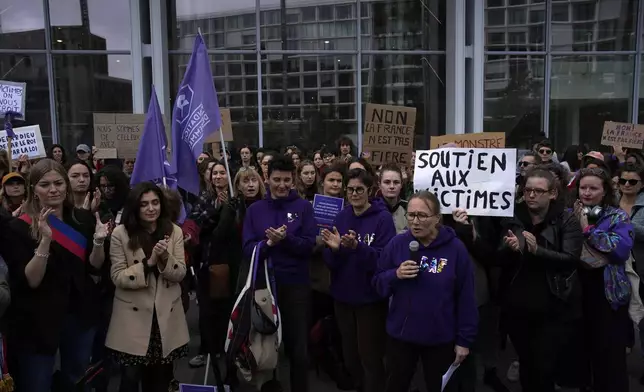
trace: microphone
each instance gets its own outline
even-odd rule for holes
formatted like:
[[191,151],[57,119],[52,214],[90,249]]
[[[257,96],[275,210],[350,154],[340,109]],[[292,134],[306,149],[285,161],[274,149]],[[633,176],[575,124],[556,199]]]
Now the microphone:
[[409,260],[411,260],[419,264],[420,260],[418,252],[419,248],[419,244],[418,242],[414,240],[409,243],[409,249],[410,253],[409,256]]

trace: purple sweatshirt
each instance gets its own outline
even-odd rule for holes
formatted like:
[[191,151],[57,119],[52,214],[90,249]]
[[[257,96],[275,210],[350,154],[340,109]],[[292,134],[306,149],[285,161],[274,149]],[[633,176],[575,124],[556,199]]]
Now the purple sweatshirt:
[[265,199],[253,203],[247,210],[243,226],[243,250],[244,256],[250,258],[254,248],[259,242],[268,240],[264,231],[270,227],[277,229],[283,225],[287,227],[285,238],[273,247],[262,246],[263,251],[262,258],[270,258],[273,264],[276,282],[280,284],[309,284],[309,267],[310,257],[316,242],[317,228],[311,203],[299,197],[295,190],[291,190],[288,196],[284,198],[273,199],[269,193]]
[[337,215],[334,224],[341,236],[347,234],[352,230],[356,232],[358,237],[358,246],[354,249],[341,247],[337,252],[326,248],[324,254],[324,259],[330,270],[331,274],[330,292],[334,299],[340,302],[357,305],[371,303],[383,300],[371,284],[372,279],[377,267],[377,262],[382,250],[396,233],[392,217],[382,201],[378,199],[373,201],[370,207],[360,215],[356,216],[351,206],[346,207]]
[[478,315],[477,305],[475,297],[473,264],[465,247],[450,227],[442,226],[436,239],[427,248],[421,244],[418,252],[421,262],[426,262],[429,266],[414,279],[397,279],[396,272],[401,263],[410,259],[409,242],[416,240],[409,231],[398,235],[392,239],[382,252],[378,262],[378,270],[373,280],[374,286],[381,296],[391,296],[387,325],[387,334],[396,339],[426,346],[431,346],[453,342],[461,347],[470,347],[477,333]]

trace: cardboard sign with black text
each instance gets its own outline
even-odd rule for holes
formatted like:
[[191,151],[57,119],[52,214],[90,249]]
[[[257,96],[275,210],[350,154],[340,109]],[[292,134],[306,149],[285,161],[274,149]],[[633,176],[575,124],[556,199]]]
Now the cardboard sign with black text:
[[482,133],[459,134],[436,136],[431,136],[430,141],[430,149],[434,149],[439,148],[446,144],[454,143],[461,148],[505,148],[505,133],[501,132],[486,132]]
[[429,191],[435,194],[441,204],[441,213],[450,214],[454,209],[461,208],[466,210],[469,215],[507,217],[514,216],[515,194],[516,157],[516,149],[491,149],[444,148],[431,150],[420,150],[416,151],[414,182],[415,191]]
[[644,125],[606,121],[604,124],[601,142],[602,145],[627,148],[642,149],[644,144]]
[[414,133],[416,120],[416,108],[388,105],[383,105],[367,103],[365,111],[365,127],[363,137],[363,150],[370,153],[371,162],[375,164],[380,164],[388,162],[394,162],[401,165],[406,165],[410,160],[411,155],[413,151]]

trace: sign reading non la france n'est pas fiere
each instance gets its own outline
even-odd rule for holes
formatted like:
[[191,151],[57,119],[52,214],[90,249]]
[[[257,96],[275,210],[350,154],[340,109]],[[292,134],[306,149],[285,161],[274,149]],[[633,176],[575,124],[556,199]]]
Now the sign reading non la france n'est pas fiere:
[[430,191],[436,195],[441,205],[441,212],[448,215],[456,208],[465,209],[469,215],[487,216],[510,217],[514,215],[516,160],[516,149],[499,149],[483,148],[479,149],[457,148],[444,148],[431,150],[420,150],[416,151],[414,182],[415,191]]

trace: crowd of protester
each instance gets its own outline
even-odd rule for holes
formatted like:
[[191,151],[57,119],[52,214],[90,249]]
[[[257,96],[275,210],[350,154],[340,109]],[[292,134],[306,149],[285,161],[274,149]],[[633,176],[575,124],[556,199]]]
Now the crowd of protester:
[[[51,146],[46,159],[31,161],[25,157],[12,161],[0,150],[0,344],[1,392],[105,391],[119,374],[119,391],[165,392],[179,389],[173,365],[187,355],[190,338],[186,317],[192,291],[197,299],[200,339],[199,353],[188,361],[193,368],[211,365],[217,379],[233,388],[252,383],[258,390],[308,392],[310,369],[327,372],[340,389],[373,392],[442,391],[442,377],[451,365],[459,365],[445,391],[474,391],[478,385],[477,369],[484,369],[483,381],[496,392],[509,391],[503,380],[519,382],[523,391],[548,392],[563,387],[599,392],[629,391],[626,361],[644,317],[638,279],[644,271],[644,159],[639,152],[617,148],[612,154],[592,151],[586,146],[570,146],[559,159],[548,139],[521,155],[518,161],[514,217],[469,216],[462,208],[445,215],[434,193],[413,191],[414,163],[371,165],[367,151],[359,155],[350,138],[342,137],[335,146],[307,152],[291,145],[278,152],[244,146],[237,151],[219,151],[228,161],[203,153],[195,162],[202,183],[199,196],[177,192],[151,182],[129,185],[135,162],[94,159],[95,150],[81,143],[71,158],[60,144]],[[318,228],[312,204],[317,194],[343,199],[344,206],[330,227]],[[517,356],[507,372],[498,368],[499,352],[509,340]],[[276,347],[281,343],[290,366],[289,377],[275,373]],[[249,285],[252,289],[248,307],[239,306]],[[415,373],[422,373],[423,386],[413,384]]]

